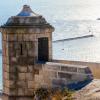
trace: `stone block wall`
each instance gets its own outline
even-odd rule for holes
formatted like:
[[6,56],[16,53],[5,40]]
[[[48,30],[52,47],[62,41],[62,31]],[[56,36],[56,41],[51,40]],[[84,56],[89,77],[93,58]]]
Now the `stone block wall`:
[[[31,8],[27,5],[24,5],[23,8],[19,14],[15,16],[11,16],[5,24],[0,27],[0,32],[2,33],[2,37],[3,55],[3,93],[7,96],[4,96],[4,100],[32,100],[35,87],[37,85],[35,81],[38,78],[42,81],[42,77],[38,76],[40,71],[42,68],[42,64],[40,64],[38,63],[43,61],[39,61],[37,60],[41,60],[50,61],[52,60],[52,33],[54,30],[54,28],[46,21],[44,17],[40,15],[33,12]],[[44,40],[39,41],[39,38],[41,38]],[[46,50],[44,49],[41,50],[41,48],[45,48],[46,46]],[[44,51],[47,51],[46,55],[42,53],[45,53],[46,52]],[[42,44],[43,41],[43,46]],[[45,52],[40,52],[43,51]],[[46,43],[45,41],[46,39]]]
[[[45,87],[58,87],[64,85],[70,84],[71,82],[75,82],[82,81],[88,77],[85,75],[84,75],[84,70],[80,69],[80,73],[83,73],[83,74],[77,74],[77,69],[73,67],[70,67],[70,68],[66,65],[63,66],[63,64],[59,63],[54,64],[54,62],[43,64],[41,64],[37,63],[38,55],[38,38],[44,37],[48,37],[49,43],[49,47],[48,45],[49,51],[49,61],[53,60],[52,59],[52,36],[49,29],[41,30],[35,29],[35,31],[32,30],[34,30],[33,28],[28,30],[24,29],[20,30],[19,29],[13,30],[10,29],[4,32],[2,36],[3,36],[2,40],[3,44],[2,47],[3,45],[3,90],[4,94],[9,95],[6,97],[5,95],[5,98],[9,98],[3,100],[14,100],[14,98],[18,98],[15,100],[23,100],[23,98],[27,100],[32,100],[34,95],[33,94],[35,89],[42,86]],[[30,97],[29,98],[29,99],[26,98]],[[13,33],[14,32],[16,33]],[[32,32],[34,33],[31,33]]]
[[[36,28],[34,32],[32,27],[32,31],[29,28],[28,33],[24,32],[27,30],[23,31],[18,31],[18,29],[17,28],[14,32],[16,33],[12,33],[13,29],[11,31],[10,29],[7,31],[3,32],[2,36],[3,36],[2,40],[3,52],[3,93],[7,95],[16,97],[20,96],[25,97],[29,96],[32,97],[34,92],[35,88],[37,85],[35,81],[36,80],[38,79],[39,82],[43,81],[39,79],[41,79],[41,77],[36,78],[35,76],[39,74],[39,72],[42,68],[42,64],[38,64],[37,62],[38,56],[38,38],[44,37],[48,37],[49,43],[49,60],[53,59],[52,58],[52,39],[51,31],[46,29],[41,29],[41,32],[37,27],[37,31]],[[21,99],[16,99],[19,100]]]

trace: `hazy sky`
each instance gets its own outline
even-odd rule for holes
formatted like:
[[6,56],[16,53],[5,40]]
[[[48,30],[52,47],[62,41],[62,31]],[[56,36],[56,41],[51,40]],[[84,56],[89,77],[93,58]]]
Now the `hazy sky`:
[[79,20],[83,19],[87,20],[85,19],[92,19],[94,20],[98,18],[99,16],[100,18],[100,0],[1,0],[0,5],[0,22],[1,24],[5,22],[9,16],[16,15],[21,10],[22,6],[22,5],[27,4],[31,6],[34,11],[45,16],[48,20],[70,20],[77,19],[75,20],[79,19]]

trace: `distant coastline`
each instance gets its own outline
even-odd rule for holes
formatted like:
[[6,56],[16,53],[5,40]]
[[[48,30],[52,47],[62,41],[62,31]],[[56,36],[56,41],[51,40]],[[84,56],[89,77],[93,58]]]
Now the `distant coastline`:
[[2,50],[0,48],[0,56],[2,54]]

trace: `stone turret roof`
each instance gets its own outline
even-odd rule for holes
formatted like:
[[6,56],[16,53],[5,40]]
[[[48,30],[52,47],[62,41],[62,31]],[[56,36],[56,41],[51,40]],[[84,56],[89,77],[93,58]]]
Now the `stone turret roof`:
[[22,11],[16,16],[24,16],[22,17],[27,16],[29,17],[30,16],[36,17],[39,17],[41,15],[34,13],[36,12],[33,12],[31,8],[29,7],[31,6],[25,5],[24,4]]
[[0,27],[23,27],[27,26],[38,27],[49,27],[53,28],[45,19],[44,17],[38,14],[34,13],[30,7],[31,6],[25,5],[24,4],[23,8],[20,13],[15,16],[11,16],[6,23],[7,24],[5,24],[2,26]]

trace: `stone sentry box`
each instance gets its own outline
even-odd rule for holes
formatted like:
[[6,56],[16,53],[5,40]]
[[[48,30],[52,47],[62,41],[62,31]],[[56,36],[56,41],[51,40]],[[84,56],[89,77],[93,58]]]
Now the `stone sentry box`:
[[24,5],[22,10],[17,16],[13,16],[8,19],[7,23],[2,26],[1,26],[0,30],[2,33],[2,37],[3,55],[3,86],[4,100],[33,100],[33,93],[35,88],[35,84],[36,84],[34,80],[34,76],[39,74],[39,69],[41,69],[42,65],[41,63],[45,63],[47,61],[51,61],[52,59],[52,33],[54,30],[54,28],[48,23],[47,22],[44,17],[33,12],[29,6],[28,5]]

